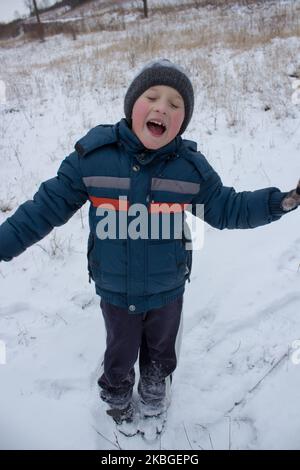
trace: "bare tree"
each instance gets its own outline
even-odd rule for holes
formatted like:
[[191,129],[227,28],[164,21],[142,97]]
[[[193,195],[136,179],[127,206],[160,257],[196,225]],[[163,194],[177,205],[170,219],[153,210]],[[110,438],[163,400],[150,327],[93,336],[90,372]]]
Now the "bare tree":
[[36,0],[24,0],[25,6],[30,10],[30,14],[35,14],[37,21],[37,29],[38,35],[40,39],[43,43],[44,39],[44,29],[43,24],[40,19],[39,11],[38,9]]
[[36,0],[32,0],[35,14],[37,19],[37,22],[40,24],[41,23],[39,15],[39,12],[37,6]]
[[148,18],[148,5],[147,0],[143,0],[144,12],[144,17],[147,18]]
[[43,43],[44,39],[45,41],[44,36],[44,29],[43,24],[40,19],[39,13],[37,5],[36,0],[32,0],[33,2],[35,15],[36,15],[38,26],[38,31],[40,39]]

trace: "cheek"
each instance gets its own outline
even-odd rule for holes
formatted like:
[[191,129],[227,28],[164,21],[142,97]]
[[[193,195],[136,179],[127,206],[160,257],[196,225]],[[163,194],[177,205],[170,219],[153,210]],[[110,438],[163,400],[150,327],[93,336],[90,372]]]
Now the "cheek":
[[172,131],[178,133],[180,129],[184,119],[184,113],[181,112],[173,116],[172,123]]
[[132,112],[132,124],[133,130],[137,129],[142,127],[143,123],[148,111],[148,107],[146,103],[137,100],[135,104],[134,105]]

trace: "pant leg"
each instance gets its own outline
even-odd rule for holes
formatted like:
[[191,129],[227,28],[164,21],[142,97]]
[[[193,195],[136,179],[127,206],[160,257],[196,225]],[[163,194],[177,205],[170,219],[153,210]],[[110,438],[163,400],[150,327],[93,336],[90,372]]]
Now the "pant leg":
[[140,379],[138,389],[143,402],[153,408],[159,408],[162,404],[164,400],[166,392],[166,380],[167,376],[171,381],[171,375],[177,366],[176,343],[180,325],[183,301],[183,295],[173,302],[163,307],[148,311],[144,317],[143,326],[143,332],[139,358],[140,374]]
[[137,359],[139,348],[141,343],[143,315],[136,315],[128,314],[127,309],[121,308],[105,302],[101,299],[100,304],[105,323],[107,337],[106,342],[106,350],[104,356],[104,372],[97,382],[101,390],[100,396],[103,400],[113,407],[122,408],[126,406],[130,401],[135,380],[134,365]]

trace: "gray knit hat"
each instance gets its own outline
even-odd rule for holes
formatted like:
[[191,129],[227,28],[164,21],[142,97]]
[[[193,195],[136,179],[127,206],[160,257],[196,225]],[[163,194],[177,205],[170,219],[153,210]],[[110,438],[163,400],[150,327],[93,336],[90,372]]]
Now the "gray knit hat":
[[185,112],[185,116],[179,134],[183,133],[191,119],[194,106],[194,94],[192,84],[186,72],[179,66],[166,59],[159,59],[146,64],[144,67],[134,78],[129,87],[126,93],[124,103],[124,109],[126,118],[129,123],[131,122],[132,109],[136,100],[149,88],[156,85],[162,85],[169,86],[177,90],[184,100]]

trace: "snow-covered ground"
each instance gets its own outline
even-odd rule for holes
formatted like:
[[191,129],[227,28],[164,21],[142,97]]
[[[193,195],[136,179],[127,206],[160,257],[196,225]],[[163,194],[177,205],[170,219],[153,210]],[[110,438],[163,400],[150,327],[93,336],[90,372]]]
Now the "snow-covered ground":
[[[74,143],[92,127],[101,123],[115,123],[123,116],[123,98],[130,79],[145,62],[154,57],[168,57],[190,70],[196,93],[195,113],[184,137],[197,141],[200,149],[219,173],[225,184],[239,191],[275,186],[286,192],[296,186],[300,173],[300,104],[294,95],[293,79],[288,76],[300,66],[300,40],[293,19],[300,6],[299,0],[277,2],[266,9],[189,9],[180,13],[156,14],[145,20],[129,21],[125,31],[96,33],[77,37],[76,41],[64,36],[51,37],[44,43],[18,41],[13,48],[1,48],[0,80],[6,82],[6,102],[0,101],[0,223],[13,213],[19,204],[32,196],[42,181],[55,175],[62,159],[73,150]],[[299,210],[273,224],[253,230],[219,231],[206,225],[204,248],[194,254],[192,282],[187,285],[184,303],[184,327],[179,365],[174,378],[173,396],[166,431],[156,445],[162,449],[300,449],[300,367],[296,341],[300,339],[300,261]],[[95,387],[98,365],[104,350],[105,332],[97,297],[88,281],[86,266],[86,247],[88,232],[87,205],[64,226],[55,230],[45,239],[11,262],[0,264],[0,362],[6,344],[6,364],[0,364],[0,448],[41,449],[113,449],[117,446],[113,428],[97,402]],[[151,449],[139,438],[119,441],[121,448]],[[285,34],[276,34],[277,18],[285,11]]]

